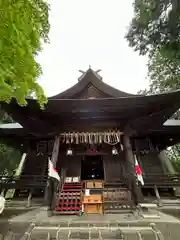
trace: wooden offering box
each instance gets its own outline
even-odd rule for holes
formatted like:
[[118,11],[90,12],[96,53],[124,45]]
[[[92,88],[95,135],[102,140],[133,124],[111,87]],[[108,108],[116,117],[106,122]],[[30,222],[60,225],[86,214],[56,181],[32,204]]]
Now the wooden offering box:
[[104,187],[103,181],[99,180],[87,180],[89,181],[85,181],[85,188],[88,189],[99,188],[100,189]]
[[84,212],[88,214],[93,214],[91,213],[98,214],[96,213],[101,214],[103,213],[103,206],[102,195],[90,195],[88,196],[84,196],[83,202],[84,206]]

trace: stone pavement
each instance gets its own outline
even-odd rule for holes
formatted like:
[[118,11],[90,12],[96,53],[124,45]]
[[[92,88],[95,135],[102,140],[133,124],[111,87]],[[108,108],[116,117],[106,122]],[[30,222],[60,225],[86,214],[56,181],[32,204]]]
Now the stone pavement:
[[131,213],[115,214],[97,215],[71,216],[65,216],[59,215],[48,217],[45,207],[40,207],[13,217],[9,219],[9,224],[12,225],[16,224],[22,225],[25,223],[31,224],[35,224],[31,233],[31,239],[60,239],[64,240],[91,239],[102,239],[111,240],[115,239],[134,240],[151,240],[155,239],[164,240],[180,240],[180,220],[176,218],[166,214],[158,212],[159,218],[144,218],[136,212]]
[[33,202],[33,207],[29,208],[26,208],[27,202],[23,200],[13,201],[6,202],[6,208],[3,215],[0,216],[0,233],[5,234],[10,228],[13,232],[16,240],[20,240],[31,224],[35,224],[31,233],[30,239],[60,239],[65,240],[70,239],[74,240],[81,239],[102,239],[111,240],[115,239],[134,240],[151,240],[155,239],[162,240],[180,240],[180,220],[178,219],[180,216],[180,211],[177,210],[180,205],[180,201],[178,199],[174,200],[170,199],[163,199],[163,209],[174,209],[177,214],[178,218],[160,212],[156,212],[159,217],[153,217],[154,214],[150,215],[145,218],[139,215],[137,211],[127,213],[117,214],[95,215],[74,216],[58,215],[50,217],[47,216],[46,208],[42,206],[41,200]]
[[37,226],[39,227],[35,227],[31,234],[32,239],[46,239],[47,235],[47,231],[48,232],[52,239],[66,239],[70,240],[71,239],[75,240],[82,239],[93,239],[107,239],[111,240],[116,239],[125,239],[130,240],[130,239],[134,240],[139,239],[137,240],[147,239],[151,240],[156,239],[156,234],[152,229],[150,226],[132,227],[97,227],[78,227],[68,228],[68,229],[64,227],[49,227],[49,230],[47,227]]

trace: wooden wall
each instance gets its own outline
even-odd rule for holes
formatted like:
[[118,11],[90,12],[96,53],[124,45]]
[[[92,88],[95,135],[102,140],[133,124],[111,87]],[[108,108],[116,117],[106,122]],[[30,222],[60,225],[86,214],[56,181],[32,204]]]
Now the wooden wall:
[[105,181],[112,181],[116,180],[120,181],[121,179],[121,175],[123,171],[124,165],[124,159],[122,155],[115,156],[109,155],[103,157],[104,167],[104,171]]
[[81,156],[67,156],[63,154],[60,154],[58,158],[57,166],[57,170],[59,170],[63,168],[65,171],[67,177],[76,176],[80,176],[81,174]]
[[[121,180],[121,176],[123,172],[124,170],[125,172],[125,167],[124,163],[125,163],[123,156],[123,155],[114,156],[110,155],[106,155],[108,156],[103,156],[104,174],[104,180],[107,181]],[[60,153],[59,158],[57,164],[57,169],[59,173],[62,168],[65,170],[66,174],[67,177],[74,176],[81,176],[81,156],[69,156],[61,155]]]

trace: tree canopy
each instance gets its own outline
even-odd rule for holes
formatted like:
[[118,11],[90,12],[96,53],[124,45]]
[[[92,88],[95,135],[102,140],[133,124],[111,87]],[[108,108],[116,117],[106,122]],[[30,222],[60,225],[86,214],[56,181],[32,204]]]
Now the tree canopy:
[[[8,175],[12,175],[14,170],[17,168],[20,162],[22,153],[17,149],[8,145],[6,141],[3,141],[5,140],[1,138],[0,141],[0,175],[3,174]],[[7,123],[12,123],[13,121],[11,117],[4,111],[0,108],[0,124]]]
[[[150,82],[149,89],[145,89],[140,91],[141,94],[145,94],[163,92],[180,89],[180,0],[134,0],[134,16],[131,22],[126,38],[128,40],[129,44],[134,50],[139,52],[142,55],[148,55],[149,59],[148,64],[148,74]],[[180,165],[179,161],[180,151],[180,145],[176,145],[171,148],[168,152],[169,159],[171,160],[176,170],[180,172]],[[180,113],[179,111],[172,117],[180,119]]]
[[42,42],[48,42],[48,35],[50,26],[48,20],[48,12],[49,8],[47,3],[43,0],[28,0],[24,1],[20,0],[7,0],[3,1],[0,1],[0,61],[0,100],[3,101],[10,102],[12,98],[15,98],[19,104],[24,105],[27,103],[25,99],[27,96],[33,93],[42,108],[47,101],[42,88],[37,84],[37,78],[41,75],[42,71],[40,65],[36,60],[36,56],[41,50]]
[[150,87],[149,91],[145,91],[145,94],[149,92],[154,93],[161,92],[178,89],[180,88],[180,1],[176,0],[134,0],[134,16],[130,25],[129,30],[126,36],[130,46],[136,51],[143,55],[147,54],[149,56],[148,69],[148,74],[150,81]]
[[163,49],[164,54],[170,57],[177,55],[180,56],[179,52],[177,53],[180,47],[180,1],[176,0],[134,0],[134,17],[132,20],[127,36],[126,36],[131,46],[140,51],[140,54],[145,54],[148,52],[152,52],[157,49],[162,51]]

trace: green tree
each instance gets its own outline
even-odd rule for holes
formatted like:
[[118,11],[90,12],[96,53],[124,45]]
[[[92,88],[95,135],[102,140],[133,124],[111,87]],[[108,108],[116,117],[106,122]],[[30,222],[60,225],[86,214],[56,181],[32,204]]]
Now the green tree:
[[175,171],[180,173],[180,147],[179,145],[175,145],[175,146],[170,147],[170,150],[169,147],[166,151],[167,155],[173,166],[175,170]]
[[150,81],[150,89],[149,89],[151,93],[165,92],[168,91],[180,89],[180,59],[178,58],[170,59],[158,51],[157,51],[150,57],[148,67],[148,73]]
[[42,74],[41,68],[35,57],[41,49],[42,41],[48,42],[48,34],[50,26],[48,20],[48,6],[45,0],[7,0],[3,1],[0,1],[0,69],[0,100],[3,101],[10,102],[12,98],[15,98],[19,104],[23,105],[27,104],[26,99],[27,96],[33,93],[42,108],[47,101],[42,88],[37,84],[37,78]]
[[[128,40],[129,44],[134,50],[139,52],[142,55],[148,55],[149,59],[148,64],[148,74],[150,85],[148,89],[142,90],[138,93],[147,95],[147,94],[163,92],[180,89],[180,0],[134,0],[134,16],[131,22],[126,38]],[[180,146],[176,145],[171,148],[168,152],[169,159],[171,160],[176,170],[180,172]],[[180,112],[178,111],[173,117],[180,119]]]
[[[0,175],[3,174],[8,175],[12,175],[14,170],[17,168],[20,162],[21,158],[21,152],[17,149],[8,145],[7,144],[3,139],[0,139]],[[6,112],[1,109],[0,110],[0,124],[7,123],[12,123],[13,121],[11,117]]]
[[134,16],[131,23],[128,33],[126,37],[129,42],[130,46],[134,48],[137,52],[137,49],[141,54],[152,53],[156,50],[163,51],[163,55],[169,58],[174,58],[175,56],[179,57],[180,55],[179,51],[180,45],[180,0],[134,0]]
[[144,92],[147,94],[150,93],[155,93],[165,91],[174,90],[180,88],[180,20],[180,1],[176,0],[134,0],[134,16],[130,25],[129,30],[126,36],[130,46],[133,47],[135,51],[139,51],[141,55],[147,54],[149,56],[148,69],[148,73],[150,81],[150,88]]
[[164,92],[172,90],[180,89],[180,1],[176,0],[134,0],[134,16],[130,25],[129,30],[126,36],[130,46],[136,51],[138,51],[142,55],[147,54],[149,58],[148,65],[148,75],[150,82],[149,89],[141,90],[139,94],[146,94]]
[[12,175],[14,170],[18,167],[19,164],[21,159],[21,155],[20,151],[12,147],[10,147],[5,144],[1,141],[0,144],[0,174],[7,175]]

